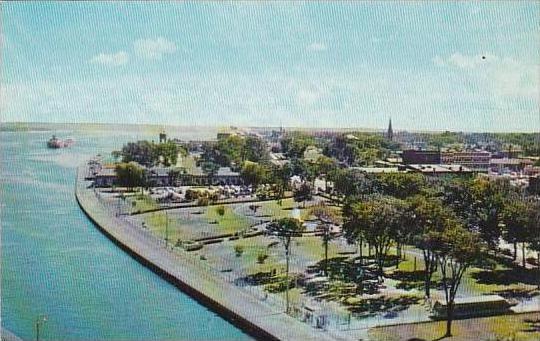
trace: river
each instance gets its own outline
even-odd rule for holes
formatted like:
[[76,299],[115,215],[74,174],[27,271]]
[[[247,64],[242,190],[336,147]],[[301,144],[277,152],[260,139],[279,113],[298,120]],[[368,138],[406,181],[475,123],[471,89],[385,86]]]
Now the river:
[[[120,147],[126,141],[141,139],[157,139],[156,130],[134,128],[103,131],[96,129],[58,126],[46,131],[0,132],[0,148],[1,156],[0,173],[1,275],[1,324],[23,339],[35,339],[35,319],[41,315],[47,315],[47,321],[42,324],[41,340],[246,340],[251,338],[240,330],[177,289],[131,258],[98,231],[79,209],[74,198],[74,186],[76,165],[97,153],[105,154]],[[55,150],[46,148],[45,142],[54,133],[61,137],[72,137],[77,141],[73,147]],[[201,139],[215,136],[215,131],[199,129],[178,130],[173,136],[188,139]]]

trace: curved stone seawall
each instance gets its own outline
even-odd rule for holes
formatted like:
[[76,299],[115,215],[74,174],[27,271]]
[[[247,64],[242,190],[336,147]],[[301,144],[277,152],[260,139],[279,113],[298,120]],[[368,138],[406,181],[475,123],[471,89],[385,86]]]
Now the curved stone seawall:
[[129,224],[124,220],[114,216],[101,204],[92,190],[87,188],[88,184],[84,179],[83,169],[78,169],[75,190],[76,200],[82,210],[98,229],[117,245],[142,264],[172,284],[247,333],[260,340],[332,340],[341,339],[320,330],[315,329],[260,301],[256,297],[209,272],[196,260],[179,255],[175,252],[166,249],[162,241],[150,235],[148,231]]

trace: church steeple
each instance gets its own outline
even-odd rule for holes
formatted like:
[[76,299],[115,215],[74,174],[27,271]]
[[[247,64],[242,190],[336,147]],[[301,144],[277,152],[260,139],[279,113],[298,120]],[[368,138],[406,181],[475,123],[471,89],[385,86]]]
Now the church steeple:
[[387,136],[386,137],[391,141],[392,141],[394,136],[392,126],[392,122],[390,117],[387,133]]

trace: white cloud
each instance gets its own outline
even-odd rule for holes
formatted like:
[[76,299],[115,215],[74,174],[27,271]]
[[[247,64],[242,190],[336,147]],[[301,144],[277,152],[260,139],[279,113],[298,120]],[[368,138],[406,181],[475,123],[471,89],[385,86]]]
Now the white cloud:
[[108,54],[104,53],[101,53],[97,55],[90,59],[90,62],[96,64],[100,64],[108,66],[118,66],[125,65],[129,60],[129,56],[126,52],[122,51],[120,51],[120,52]]
[[460,81],[483,91],[483,95],[494,99],[494,101],[506,106],[508,100],[518,99],[532,101],[537,101],[539,94],[538,85],[539,64],[532,63],[507,57],[500,57],[489,53],[473,55],[466,55],[459,53],[455,53],[446,58],[439,56],[433,57],[433,63],[440,67],[463,71],[461,77],[465,77]]
[[308,50],[313,51],[326,51],[327,49],[327,48],[326,44],[319,42],[315,42],[311,44],[307,47]]
[[164,54],[168,54],[173,53],[178,49],[175,43],[166,39],[162,37],[158,37],[157,39],[141,39],[134,42],[134,49],[136,54],[142,58],[156,60],[160,60]]
[[437,56],[433,58],[433,62],[438,66],[449,66],[456,67],[462,69],[473,69],[479,67],[491,65],[497,63],[500,59],[499,57],[488,53],[483,54],[471,55],[465,55],[457,52],[446,58],[441,57]]

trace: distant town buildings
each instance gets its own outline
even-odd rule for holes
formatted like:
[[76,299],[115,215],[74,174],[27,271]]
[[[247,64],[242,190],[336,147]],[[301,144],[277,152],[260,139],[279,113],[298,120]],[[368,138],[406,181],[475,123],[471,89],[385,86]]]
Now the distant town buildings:
[[489,169],[491,157],[491,153],[486,151],[449,151],[447,152],[442,152],[440,158],[441,164],[458,164],[469,168],[475,171],[482,172],[487,172]]
[[404,150],[402,154],[402,159],[404,164],[441,164],[441,155],[440,151],[436,150]]

